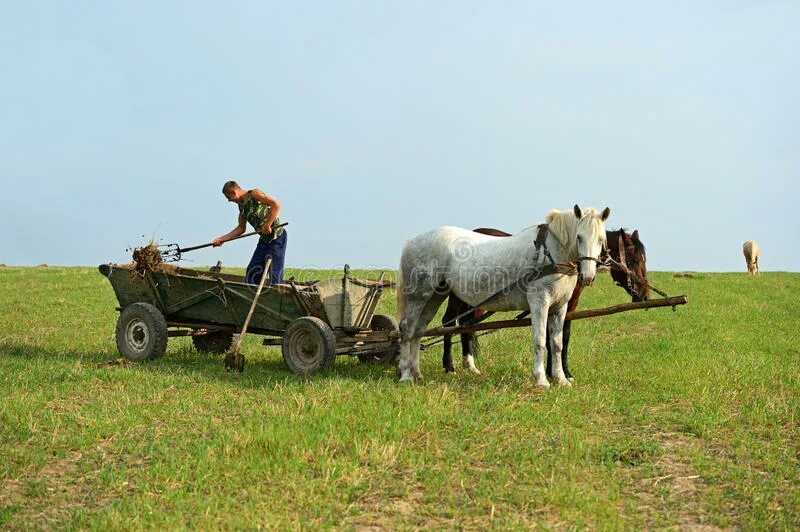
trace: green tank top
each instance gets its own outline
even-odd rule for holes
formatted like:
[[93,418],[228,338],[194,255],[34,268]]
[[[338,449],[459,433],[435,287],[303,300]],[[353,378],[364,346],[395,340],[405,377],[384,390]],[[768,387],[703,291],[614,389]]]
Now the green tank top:
[[[238,205],[240,213],[251,226],[257,231],[261,231],[265,222],[269,215],[271,207],[260,202],[252,196],[251,191],[247,191],[242,200]],[[273,231],[268,235],[261,235],[260,239],[266,242],[271,242],[280,236],[284,232],[284,227],[276,227],[280,225],[280,220],[276,218],[273,224]]]

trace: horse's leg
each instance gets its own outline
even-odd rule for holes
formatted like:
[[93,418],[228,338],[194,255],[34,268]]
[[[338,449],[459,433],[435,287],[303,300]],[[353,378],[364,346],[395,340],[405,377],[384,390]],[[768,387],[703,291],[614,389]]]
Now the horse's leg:
[[536,291],[528,297],[529,301],[533,343],[534,357],[532,372],[535,385],[543,387],[550,387],[545,371],[544,358],[546,351],[547,316],[550,298]]
[[415,380],[422,380],[423,377],[419,368],[420,335],[424,332],[427,326],[434,317],[442,303],[447,297],[447,293],[434,292],[421,311],[414,336],[410,343],[411,372]]
[[[473,353],[477,354],[477,338],[474,332],[461,334],[462,352],[462,368],[474,374],[480,374],[480,372],[475,365],[475,361]],[[462,318],[460,322],[461,325],[468,325],[474,321],[475,316]]]
[[563,305],[556,311],[551,313],[547,319],[547,327],[550,333],[551,353],[551,367],[553,371],[553,378],[554,382],[560,385],[571,386],[570,381],[566,378],[562,362],[563,337],[565,317],[567,308],[567,305]]
[[414,356],[418,359],[419,353],[419,339],[415,337],[419,325],[421,314],[428,300],[417,297],[412,298],[410,296],[407,301],[405,313],[399,324],[400,330],[400,352],[398,366],[398,371],[401,382],[413,381],[422,377],[417,373],[416,375],[412,370],[413,366],[418,368],[418,360],[415,361]]
[[443,301],[447,297],[446,293],[432,292],[427,298],[421,297],[409,298],[406,309],[406,314],[400,324],[400,358],[398,366],[401,382],[422,380],[422,375],[419,368],[419,359],[420,337]]
[[568,368],[568,348],[570,340],[571,326],[572,320],[565,320],[563,325],[562,342],[563,345],[562,350],[562,361],[563,371],[567,379],[574,382],[574,378],[571,374]]
[[[570,338],[571,320],[565,320],[562,335],[562,365],[564,373],[567,379],[574,380],[568,368],[568,358],[567,360],[569,342]],[[551,332],[548,326],[546,344],[547,356],[545,361],[546,365],[546,373],[549,378],[555,378],[552,369],[552,361]]]
[[546,335],[546,340],[545,344],[546,348],[546,358],[545,362],[546,366],[546,375],[550,378],[554,377],[553,376],[551,362],[552,353],[551,352],[551,334],[549,328],[547,328]]
[[443,335],[443,347],[442,364],[444,369],[446,373],[451,373],[455,372],[452,362],[452,335]]
[[[446,373],[451,373],[455,372],[452,360],[452,335],[444,335],[443,339],[444,343],[442,359],[443,367]],[[444,316],[441,323],[444,325],[460,314],[460,301],[455,296],[451,295],[448,300],[447,308],[446,308]]]

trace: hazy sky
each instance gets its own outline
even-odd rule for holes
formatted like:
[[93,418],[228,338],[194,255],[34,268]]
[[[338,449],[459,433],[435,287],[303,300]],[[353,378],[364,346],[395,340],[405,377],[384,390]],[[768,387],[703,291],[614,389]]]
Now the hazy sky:
[[[209,241],[235,226],[237,210],[219,191],[227,178],[262,189],[284,203],[283,220],[290,222],[287,265],[301,267],[396,266],[404,240],[439,225],[490,226],[515,231],[542,221],[548,209],[580,206],[612,207],[609,228],[638,228],[646,245],[650,270],[746,271],[740,245],[748,238],[761,243],[763,270],[800,270],[800,217],[796,211],[800,174],[800,2],[533,2],[403,1],[391,2],[78,2],[3,1],[0,27],[0,264],[92,265],[130,260],[126,248],[155,238],[190,245]],[[186,256],[199,264],[245,265],[256,242],[250,239]]]

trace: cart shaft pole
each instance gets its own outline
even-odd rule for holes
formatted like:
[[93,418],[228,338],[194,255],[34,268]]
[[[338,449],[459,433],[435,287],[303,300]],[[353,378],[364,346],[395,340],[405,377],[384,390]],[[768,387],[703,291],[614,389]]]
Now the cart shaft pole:
[[[663,307],[672,307],[688,304],[688,296],[679,296],[634,303],[622,304],[606,308],[571,312],[566,315],[566,320],[575,320],[603,316],[634,310]],[[430,329],[424,332],[420,337],[427,337],[462,334],[487,330],[507,328],[530,327],[531,323],[530,318],[506,320],[475,324],[471,326],[453,327],[442,327]]]

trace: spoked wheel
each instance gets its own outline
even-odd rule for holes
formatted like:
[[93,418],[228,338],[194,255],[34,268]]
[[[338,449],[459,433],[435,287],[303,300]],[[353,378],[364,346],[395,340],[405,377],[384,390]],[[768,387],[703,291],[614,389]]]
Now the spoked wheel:
[[167,342],[167,325],[165,319],[158,309],[148,303],[135,303],[123,309],[117,322],[116,329],[116,342],[120,354],[130,361],[142,361],[154,359],[162,356],[166,350]]
[[[358,358],[361,363],[383,363],[390,364],[394,363],[399,353],[399,347],[393,347],[384,351],[378,353],[364,354],[358,355]],[[376,331],[399,332],[399,326],[396,319],[390,315],[374,315],[370,323],[370,329]]]
[[193,336],[192,339],[193,344],[197,351],[203,353],[215,353],[219,354],[227,352],[232,348],[235,338],[234,333],[227,331],[212,331],[203,335]]
[[293,372],[301,374],[313,373],[332,366],[335,360],[336,350],[336,342],[334,333],[324,321],[314,317],[301,317],[291,322],[284,333],[282,344],[282,352],[285,363]]

